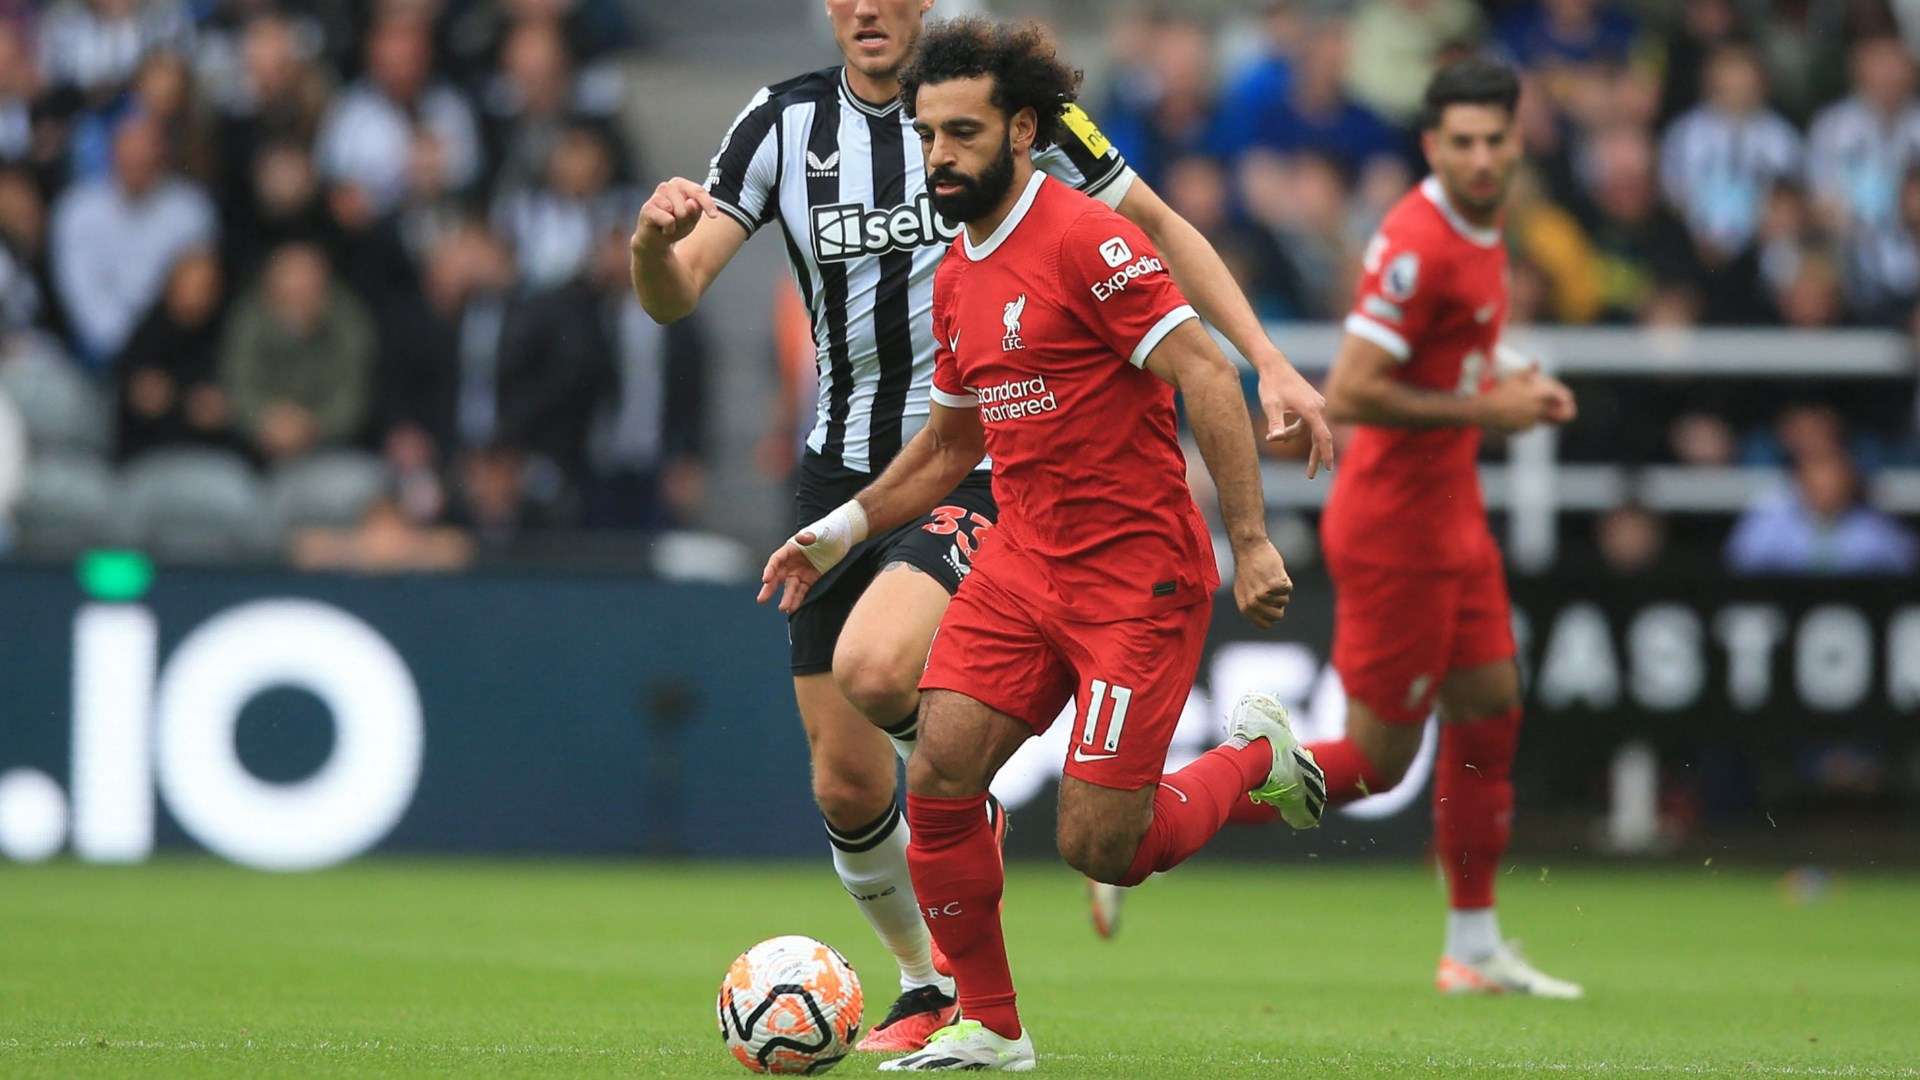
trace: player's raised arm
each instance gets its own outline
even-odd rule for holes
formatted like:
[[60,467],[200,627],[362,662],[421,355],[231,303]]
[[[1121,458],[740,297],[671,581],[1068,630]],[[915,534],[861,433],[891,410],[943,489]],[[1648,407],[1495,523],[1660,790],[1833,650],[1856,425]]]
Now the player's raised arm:
[[644,310],[659,324],[670,323],[691,314],[714,279],[747,239],[747,231],[719,210],[710,194],[699,183],[677,176],[660,184],[641,209],[630,242],[630,270],[633,288]]
[[1145,368],[1173,385],[1185,399],[1186,411],[1203,459],[1217,489],[1222,516],[1235,557],[1235,597],[1242,614],[1263,630],[1282,617],[1293,590],[1283,562],[1268,538],[1257,452],[1238,374],[1197,320],[1190,318],[1167,333],[1144,359]]
[[985,439],[976,404],[946,404],[937,396],[930,406],[929,422],[901,450],[882,474],[852,499],[794,535],[771,556],[764,570],[758,601],[764,603],[784,586],[779,609],[786,613],[796,610],[813,584],[854,546],[869,536],[884,533],[928,513],[940,503],[966,475],[979,466],[985,453]]
[[691,314],[712,282],[752,233],[777,215],[780,144],[780,102],[764,87],[745,105],[721,142],[704,185],[680,176],[661,182],[641,210],[630,243],[632,285],[643,308],[657,323],[669,323]]
[[1332,415],[1335,419],[1384,426],[1417,428],[1474,426],[1505,433],[1520,432],[1552,417],[1558,396],[1553,383],[1530,370],[1500,377],[1487,392],[1466,396],[1416,387],[1395,376],[1402,359],[1375,339],[1350,329],[1343,339],[1329,378],[1327,395]]
[[1259,376],[1259,392],[1267,423],[1266,439],[1273,441],[1292,439],[1305,430],[1313,441],[1305,472],[1312,479],[1321,467],[1333,467],[1334,448],[1323,396],[1293,366],[1268,336],[1227,266],[1203,235],[1170,207],[1143,181],[1135,180],[1116,208],[1141,228],[1165,258],[1174,280],[1206,322],[1216,327],[1252,362]]

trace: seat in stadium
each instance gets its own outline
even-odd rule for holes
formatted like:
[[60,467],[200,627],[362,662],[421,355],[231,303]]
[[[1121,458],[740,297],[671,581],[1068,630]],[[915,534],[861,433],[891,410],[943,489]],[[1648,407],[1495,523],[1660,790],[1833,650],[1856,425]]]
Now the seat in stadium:
[[261,486],[244,460],[229,452],[194,448],[152,450],[133,461],[124,472],[118,530],[122,541],[142,547],[158,558],[173,561],[200,562],[253,558],[277,549],[279,538],[267,509]]
[[18,408],[34,448],[46,450],[77,450],[105,456],[112,447],[112,420],[107,396],[81,369],[50,344],[41,344],[31,337],[11,342],[5,354],[0,356],[0,387]]
[[17,552],[31,557],[62,558],[113,539],[117,482],[108,464],[99,457],[71,451],[38,454],[27,466],[22,494],[12,513],[17,529]]
[[359,523],[367,509],[386,487],[388,475],[384,462],[372,455],[349,451],[328,451],[286,464],[274,472],[268,483],[270,513],[278,527],[286,531],[309,526],[348,527]]

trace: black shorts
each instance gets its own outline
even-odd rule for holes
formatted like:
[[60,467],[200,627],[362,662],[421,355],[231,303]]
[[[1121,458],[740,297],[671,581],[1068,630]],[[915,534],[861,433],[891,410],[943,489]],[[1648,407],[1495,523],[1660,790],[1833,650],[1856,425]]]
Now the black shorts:
[[[838,637],[860,596],[882,569],[893,563],[905,563],[935,578],[952,594],[970,569],[976,540],[998,517],[987,470],[979,470],[965,478],[933,513],[858,544],[812,588],[802,606],[789,617],[792,674],[798,676],[830,672]],[[873,480],[873,475],[848,470],[809,450],[801,463],[796,500],[795,529],[810,524],[845,502]]]

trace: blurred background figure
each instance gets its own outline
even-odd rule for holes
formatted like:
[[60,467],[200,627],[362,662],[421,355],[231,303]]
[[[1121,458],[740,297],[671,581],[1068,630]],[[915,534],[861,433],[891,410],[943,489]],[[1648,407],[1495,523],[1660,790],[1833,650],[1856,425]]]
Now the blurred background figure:
[[124,123],[114,138],[112,175],[72,185],[60,198],[53,211],[51,258],[56,281],[82,360],[103,369],[124,344],[140,316],[160,293],[170,267],[187,250],[207,246],[215,239],[216,221],[212,204],[202,188],[170,171],[162,132],[153,120],[139,116]]
[[1763,496],[1738,521],[1727,545],[1728,568],[1738,574],[1802,574],[1829,575],[1912,574],[1920,564],[1920,544],[1911,530],[1862,503],[1860,476],[1851,455],[1839,441],[1825,441],[1799,448],[1794,454],[1791,485]]
[[376,214],[391,210],[400,202],[415,171],[448,190],[462,190],[477,180],[482,162],[477,124],[463,95],[434,76],[430,23],[421,15],[396,8],[376,21],[367,35],[364,78],[343,91],[327,112],[318,135],[317,152],[323,174],[330,179],[348,182],[363,190]]
[[363,305],[336,283],[324,253],[314,245],[295,242],[270,255],[260,285],[239,301],[220,349],[220,384],[232,404],[235,428],[255,454],[267,462],[285,461],[321,447],[345,445],[358,436],[367,417],[375,359],[374,327]]

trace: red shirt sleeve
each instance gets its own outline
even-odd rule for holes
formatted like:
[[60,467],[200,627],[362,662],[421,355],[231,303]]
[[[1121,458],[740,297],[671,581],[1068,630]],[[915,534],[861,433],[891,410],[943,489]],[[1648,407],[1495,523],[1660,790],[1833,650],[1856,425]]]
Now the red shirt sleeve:
[[1403,227],[1397,230],[1386,226],[1370,240],[1363,262],[1363,274],[1356,293],[1355,305],[1345,321],[1344,330],[1380,346],[1402,364],[1411,358],[1414,344],[1427,334],[1439,307],[1440,275],[1434,260]]
[[1115,353],[1140,368],[1157,345],[1178,325],[1198,316],[1174,282],[1144,232],[1116,212],[1096,208],[1081,215],[1062,235],[1058,259],[1065,306],[1077,312],[1089,330]]
[[933,294],[932,324],[935,336],[935,355],[930,397],[934,403],[951,408],[976,408],[978,403],[977,396],[964,386],[959,368],[957,352],[958,344],[957,334],[952,331],[952,304],[955,293],[952,276],[945,268],[955,265],[962,256],[951,253],[936,272]]

